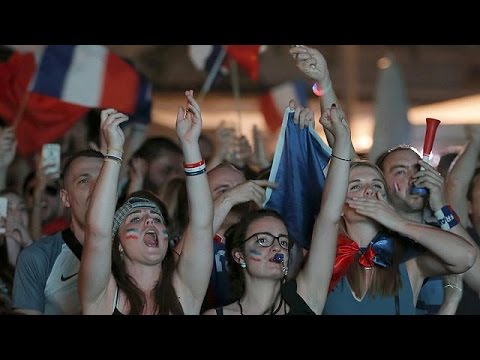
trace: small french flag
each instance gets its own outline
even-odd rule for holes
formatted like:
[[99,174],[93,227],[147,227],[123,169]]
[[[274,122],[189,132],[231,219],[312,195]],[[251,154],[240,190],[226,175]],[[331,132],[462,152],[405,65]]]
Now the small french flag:
[[[196,69],[200,71],[209,73],[213,66],[216,60],[222,51],[224,45],[189,45],[189,56],[192,62]],[[225,64],[220,68],[220,72],[223,76],[228,74],[228,68]]]
[[131,115],[130,122],[148,123],[150,119],[152,84],[133,68],[134,67],[102,46],[72,45],[49,45],[47,46],[29,46],[13,51],[7,61],[0,64],[0,116],[8,123],[16,126],[17,146],[18,153],[22,156],[27,156],[40,149],[43,144],[55,141],[67,131],[86,114],[89,108],[101,108],[112,107]]
[[31,92],[57,98],[65,102],[92,108],[102,108],[113,107],[120,111],[131,114],[135,112],[138,100],[138,94],[141,88],[141,80],[137,71],[129,64],[103,46],[99,45],[48,45],[35,52],[37,70],[28,86]]
[[267,125],[272,132],[276,132],[281,126],[285,107],[288,106],[290,100],[295,100],[299,104],[305,107],[307,104],[307,83],[301,79],[281,84],[272,88],[266,93],[260,97],[260,109],[264,116]]

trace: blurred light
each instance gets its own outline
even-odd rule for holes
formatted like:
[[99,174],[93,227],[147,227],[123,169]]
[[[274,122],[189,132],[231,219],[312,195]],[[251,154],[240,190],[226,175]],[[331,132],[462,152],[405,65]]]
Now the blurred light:
[[425,125],[425,118],[432,117],[438,119],[445,125],[474,124],[480,124],[480,95],[469,96],[436,103],[414,107],[409,110],[408,117],[411,124],[418,125]]
[[378,68],[383,70],[389,68],[391,64],[391,60],[387,57],[381,57],[377,62],[377,64]]
[[368,152],[372,146],[373,142],[374,121],[372,116],[365,114],[361,114],[360,112],[353,115],[349,121],[351,130],[352,143],[357,152]]

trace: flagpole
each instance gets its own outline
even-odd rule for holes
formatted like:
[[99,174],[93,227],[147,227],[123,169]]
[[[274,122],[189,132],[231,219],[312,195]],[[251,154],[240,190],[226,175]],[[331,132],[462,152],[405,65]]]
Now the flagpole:
[[203,101],[205,97],[210,90],[213,83],[220,69],[224,59],[226,55],[226,47],[222,46],[218,56],[217,57],[200,91],[199,95],[197,99],[200,105]]
[[239,137],[242,136],[242,125],[241,112],[240,93],[239,74],[237,62],[233,59],[230,59],[231,82],[232,86],[233,93],[234,95],[235,105],[238,115],[237,132]]
[[22,98],[19,108],[15,116],[11,126],[13,130],[17,130],[16,129],[21,121],[25,112],[28,103],[30,92],[28,88],[27,88],[25,93]]

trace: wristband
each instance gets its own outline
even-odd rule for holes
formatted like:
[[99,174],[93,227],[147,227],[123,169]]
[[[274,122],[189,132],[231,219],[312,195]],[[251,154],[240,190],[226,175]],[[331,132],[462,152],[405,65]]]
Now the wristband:
[[313,93],[317,96],[320,97],[332,90],[332,82],[330,81],[328,85],[324,88],[323,88],[316,82],[313,84],[312,89]]
[[447,230],[451,229],[457,225],[459,224],[460,220],[458,216],[451,206],[449,205],[445,205],[439,210],[434,213],[435,216],[439,223],[441,228],[445,230]]

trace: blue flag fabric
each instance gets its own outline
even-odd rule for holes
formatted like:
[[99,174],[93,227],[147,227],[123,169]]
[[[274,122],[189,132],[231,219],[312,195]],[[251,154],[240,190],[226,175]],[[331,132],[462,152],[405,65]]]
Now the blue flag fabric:
[[292,122],[294,113],[288,106],[284,113],[282,125],[277,144],[269,180],[278,184],[276,189],[267,189],[264,207],[275,210],[281,214],[285,221],[289,232],[296,242],[304,248],[309,249],[314,223],[319,211],[325,182],[324,170],[330,159],[331,150],[322,140],[313,128],[301,129]]

